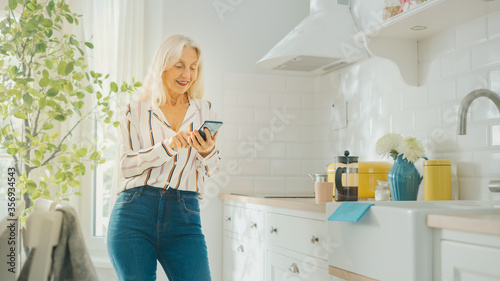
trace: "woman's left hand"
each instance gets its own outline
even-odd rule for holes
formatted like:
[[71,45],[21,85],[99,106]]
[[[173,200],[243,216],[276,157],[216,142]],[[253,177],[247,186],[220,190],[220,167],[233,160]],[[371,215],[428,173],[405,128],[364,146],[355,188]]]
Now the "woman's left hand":
[[197,130],[191,132],[188,138],[188,144],[192,147],[197,150],[200,155],[204,158],[210,154],[214,149],[215,147],[215,143],[218,135],[218,131],[212,136],[207,128],[204,128],[205,135],[206,137],[206,142]]

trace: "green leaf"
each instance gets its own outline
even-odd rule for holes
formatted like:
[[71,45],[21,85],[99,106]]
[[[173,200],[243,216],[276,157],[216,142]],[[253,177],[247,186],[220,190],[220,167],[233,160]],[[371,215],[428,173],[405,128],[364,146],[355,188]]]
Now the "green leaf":
[[40,44],[36,44],[35,48],[35,52],[38,53],[44,53],[47,49],[47,45],[44,43],[38,43]]
[[93,49],[94,47],[94,45],[93,44],[89,42],[85,42],[85,44],[88,48]]
[[85,94],[82,92],[77,92],[76,95],[79,99],[81,99],[85,98]]
[[141,87],[142,85],[142,83],[140,82],[136,82],[134,85],[134,87]]
[[50,79],[46,77],[42,78],[39,82],[40,87],[43,87],[41,88],[48,86],[50,83]]
[[65,74],[66,64],[67,66],[66,62],[62,61],[60,62],[59,63],[57,69],[58,74],[63,75]]
[[83,194],[80,192],[75,192],[74,195],[82,196],[81,195]]
[[24,103],[28,106],[31,106],[33,102],[33,99],[31,95],[27,93],[23,95],[23,99]]
[[106,123],[110,123],[111,121],[110,117],[109,116],[105,118],[104,121]]
[[64,194],[67,192],[68,186],[67,184],[63,184],[61,187],[61,193]]
[[32,180],[27,180],[26,185],[27,188],[31,189],[35,189],[37,186],[36,182],[35,182]]
[[15,117],[19,119],[28,119],[28,116],[24,113],[19,111],[15,113],[14,116]]
[[55,97],[59,92],[60,91],[56,89],[52,87],[52,88],[49,89],[46,94],[47,94],[47,96],[51,97]]
[[111,82],[110,87],[112,92],[113,92],[117,93],[118,91],[118,86],[115,82]]
[[87,85],[89,86],[85,87],[85,90],[89,93],[93,93],[94,91],[91,85]]
[[34,153],[36,158],[38,159],[42,159],[42,155],[40,151],[39,150],[35,150]]
[[68,14],[66,14],[65,17],[67,21],[71,24],[73,24],[74,20],[72,16]]
[[68,75],[73,71],[74,67],[73,63],[70,63],[66,65],[65,70],[65,74]]
[[43,126],[43,130],[49,130],[53,128],[54,127],[53,123],[47,123]]
[[[52,70],[54,67],[52,61],[48,59],[45,60],[45,65],[47,68]],[[45,75],[44,76],[45,78]]]
[[114,127],[118,127],[120,124],[120,122],[114,122],[113,125]]
[[17,0],[9,0],[9,9],[14,10],[16,9],[17,5]]
[[76,156],[80,158],[84,157],[87,153],[87,149],[85,148],[81,148],[77,150],[76,155]]
[[59,114],[55,116],[54,119],[58,121],[62,122],[66,120],[66,116],[62,115],[63,114]]
[[40,23],[43,26],[48,28],[52,27],[53,23],[52,20],[45,18],[43,18]]
[[91,154],[90,159],[90,160],[94,160],[100,156],[100,153],[97,151],[95,151]]
[[59,131],[57,131],[53,132],[50,136],[50,138],[54,140],[55,139],[59,136]]

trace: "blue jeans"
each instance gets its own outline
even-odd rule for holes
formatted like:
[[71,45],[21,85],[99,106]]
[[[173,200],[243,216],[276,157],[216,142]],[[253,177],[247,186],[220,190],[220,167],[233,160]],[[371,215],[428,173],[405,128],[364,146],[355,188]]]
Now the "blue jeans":
[[201,229],[200,212],[197,193],[188,191],[168,190],[147,186],[142,186],[123,191],[119,194],[111,215],[108,231],[107,242],[108,253],[119,280],[134,280],[143,281],[156,280],[157,259],[159,261],[170,281],[211,281],[206,243]]

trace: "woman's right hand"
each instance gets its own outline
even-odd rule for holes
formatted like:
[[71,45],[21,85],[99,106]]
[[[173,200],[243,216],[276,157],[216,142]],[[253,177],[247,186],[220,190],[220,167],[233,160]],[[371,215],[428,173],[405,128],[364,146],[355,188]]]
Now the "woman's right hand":
[[167,141],[169,146],[173,149],[178,148],[187,148],[189,147],[188,140],[189,132],[185,131],[179,131],[173,136],[169,138],[168,139]]

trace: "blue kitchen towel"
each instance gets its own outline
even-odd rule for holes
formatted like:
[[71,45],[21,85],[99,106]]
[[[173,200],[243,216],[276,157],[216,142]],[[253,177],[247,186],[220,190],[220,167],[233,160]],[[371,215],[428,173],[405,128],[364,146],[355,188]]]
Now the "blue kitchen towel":
[[338,221],[357,222],[373,204],[368,203],[350,202],[343,202],[333,213],[328,219],[328,221]]

